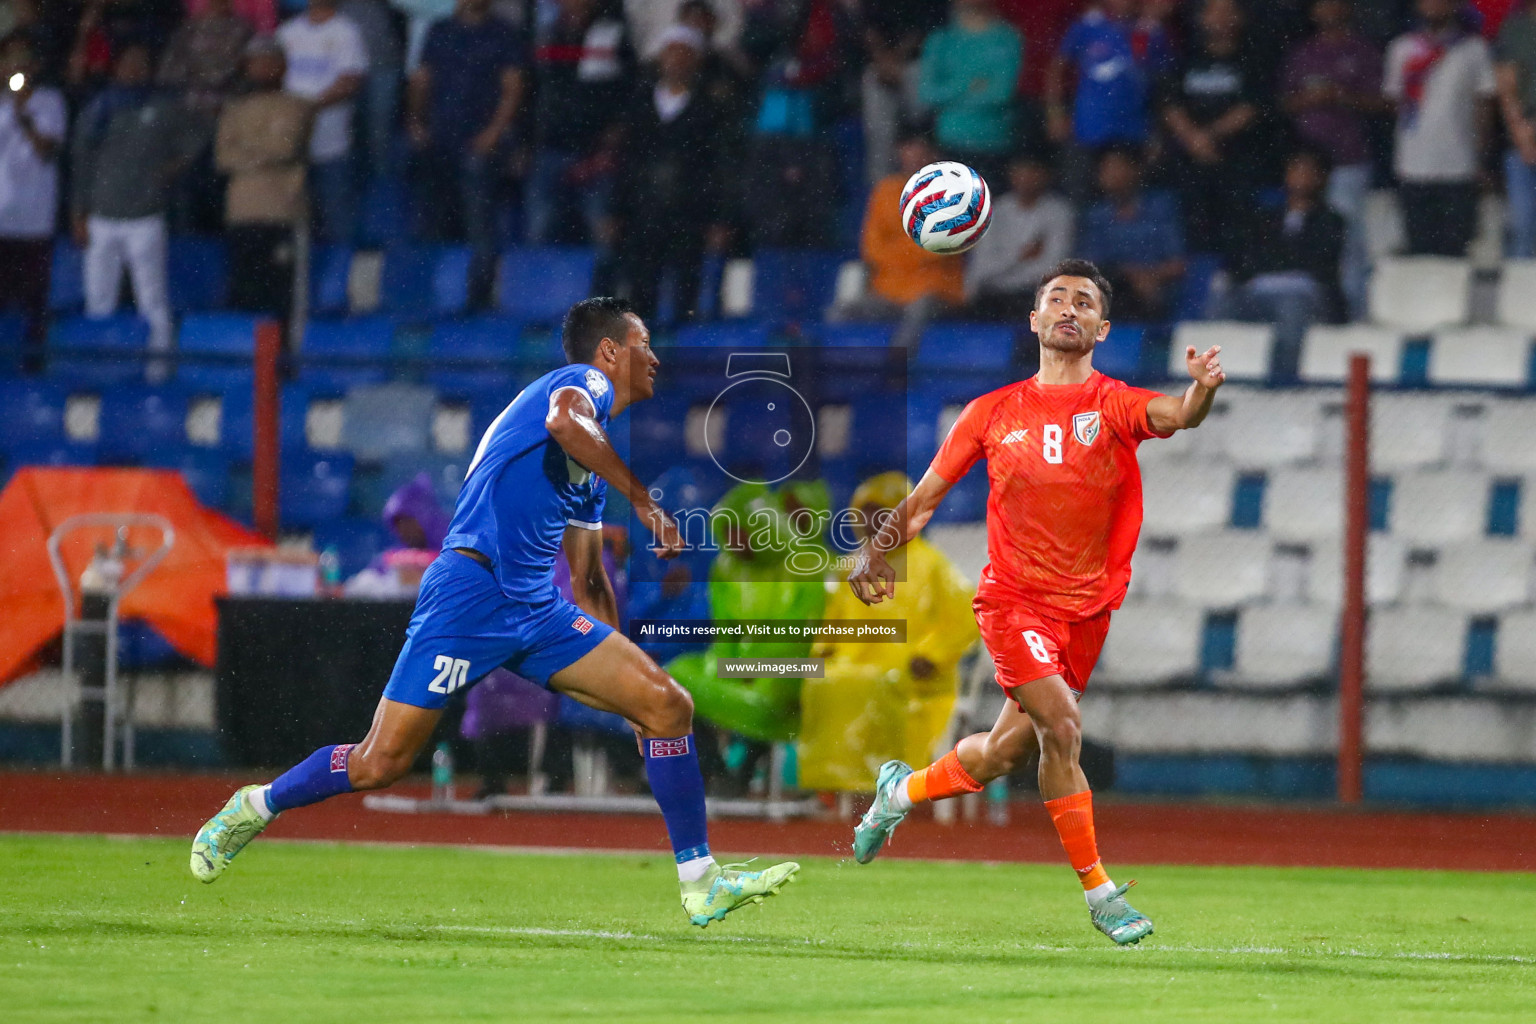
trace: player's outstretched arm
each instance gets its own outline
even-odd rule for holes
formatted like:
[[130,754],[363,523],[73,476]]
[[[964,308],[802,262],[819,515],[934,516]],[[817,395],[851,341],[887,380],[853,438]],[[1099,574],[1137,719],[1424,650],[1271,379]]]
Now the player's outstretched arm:
[[1181,397],[1165,396],[1153,399],[1146,405],[1149,425],[1159,434],[1167,434],[1180,429],[1191,429],[1203,422],[1209,412],[1216,390],[1227,379],[1219,361],[1220,346],[1214,346],[1200,355],[1192,345],[1186,348],[1186,363],[1193,382]]
[[653,500],[644,486],[615,451],[606,432],[596,418],[595,410],[586,394],[575,387],[559,390],[552,398],[545,424],[550,435],[571,459],[595,473],[628,499],[637,514],[651,529],[656,539],[655,552],[663,559],[674,558],[682,549],[681,535],[675,522]]
[[895,572],[886,557],[888,553],[906,544],[924,528],[952,484],[929,468],[912,492],[893,511],[891,516],[866,540],[859,553],[859,566],[848,578],[854,595],[868,606],[895,595]]

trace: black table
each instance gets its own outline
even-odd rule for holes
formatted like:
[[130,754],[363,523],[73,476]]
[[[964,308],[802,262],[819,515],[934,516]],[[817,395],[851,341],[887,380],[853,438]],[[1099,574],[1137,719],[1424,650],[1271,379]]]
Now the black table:
[[227,597],[218,599],[219,618],[216,687],[217,725],[228,761],[241,767],[285,767],[302,759],[324,744],[355,742],[363,737],[404,640],[413,605],[412,601],[308,600],[285,598]]

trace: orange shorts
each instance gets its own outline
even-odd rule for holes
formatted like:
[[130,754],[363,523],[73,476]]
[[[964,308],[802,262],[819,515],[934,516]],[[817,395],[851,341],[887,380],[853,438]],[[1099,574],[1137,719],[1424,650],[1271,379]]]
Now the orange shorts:
[[1076,696],[1081,697],[1102,650],[1108,631],[1111,614],[1108,608],[1085,620],[1068,622],[1043,616],[1009,602],[977,597],[973,604],[982,639],[995,664],[997,681],[1008,692],[1031,681],[1060,674]]

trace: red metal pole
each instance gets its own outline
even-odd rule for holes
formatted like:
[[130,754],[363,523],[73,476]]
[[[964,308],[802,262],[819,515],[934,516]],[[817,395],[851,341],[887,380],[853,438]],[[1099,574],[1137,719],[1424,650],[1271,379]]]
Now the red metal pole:
[[1370,470],[1369,465],[1370,355],[1354,354],[1350,360],[1346,403],[1344,543],[1343,595],[1339,689],[1339,735],[1337,773],[1338,799],[1344,803],[1357,803],[1362,799],[1363,727],[1363,685],[1365,669],[1366,617],[1366,560],[1369,519]]
[[254,422],[252,480],[253,488],[253,514],[256,530],[275,542],[278,532],[280,391],[278,385],[278,362],[282,344],[281,326],[275,321],[262,321],[256,326],[254,353]]

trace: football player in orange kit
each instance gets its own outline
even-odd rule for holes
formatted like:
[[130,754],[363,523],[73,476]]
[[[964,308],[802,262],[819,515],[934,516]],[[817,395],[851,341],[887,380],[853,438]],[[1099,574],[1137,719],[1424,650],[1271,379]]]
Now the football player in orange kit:
[[1152,922],[1125,902],[1127,888],[1112,883],[1097,854],[1089,786],[1080,767],[1080,700],[1108,632],[1111,613],[1125,597],[1142,516],[1142,491],[1136,449],[1142,441],[1198,426],[1208,414],[1215,391],[1225,380],[1218,349],[1185,352],[1192,383],[1180,398],[1130,386],[1093,370],[1092,349],[1108,335],[1112,289],[1089,261],[1067,259],[1043,278],[1030,319],[1041,346],[1039,374],[977,398],[966,406],[921,481],[861,552],[862,565],[849,579],[855,595],[870,605],[894,595],[895,573],[885,555],[921,531],[948,490],[982,457],[988,460],[987,536],[989,561],[972,605],[999,682],[1009,698],[990,732],[968,736],[937,762],[917,772],[898,760],[881,766],[874,803],[855,829],[855,859],[869,863],[913,804],[976,791],[1039,753],[1039,789],[1086,895],[1093,924],[1118,944],[1134,943],[1153,931]]

